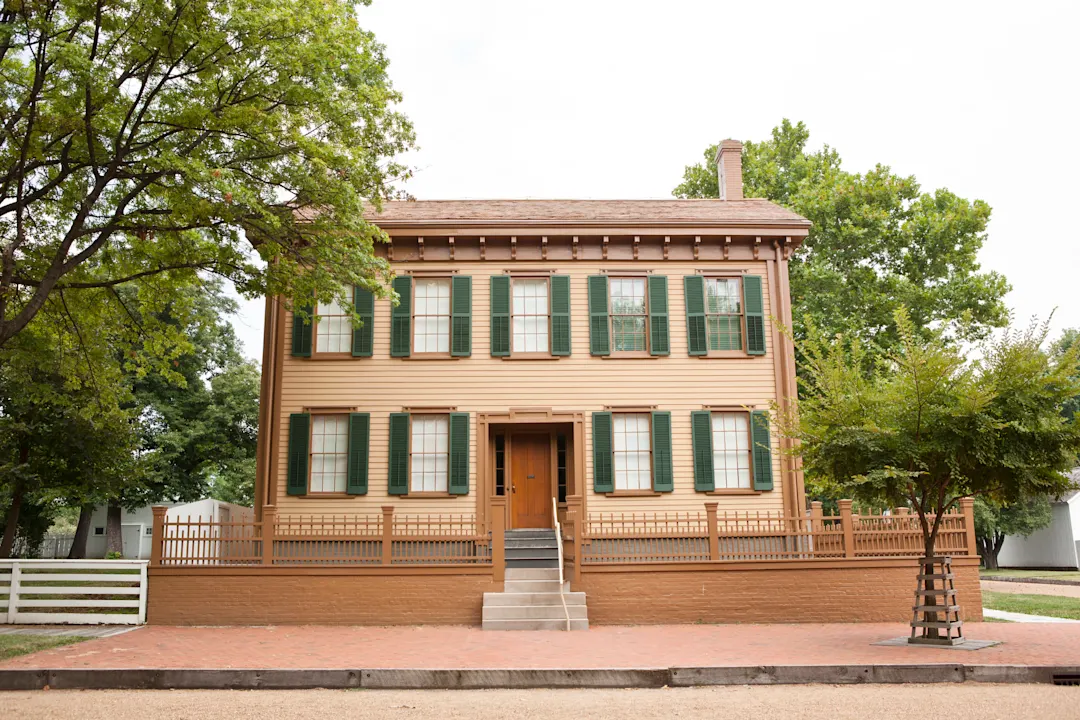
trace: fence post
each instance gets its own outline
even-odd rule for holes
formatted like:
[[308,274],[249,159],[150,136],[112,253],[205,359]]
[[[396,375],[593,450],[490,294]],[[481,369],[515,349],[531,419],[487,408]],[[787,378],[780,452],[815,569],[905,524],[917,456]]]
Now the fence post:
[[852,506],[852,500],[848,499],[841,499],[838,502],[843,532],[845,557],[855,557],[854,527],[853,523]]
[[709,548],[709,557],[711,561],[717,561],[720,559],[719,552],[719,537],[717,513],[718,502],[706,502],[705,505],[707,520]]
[[272,565],[274,557],[274,540],[276,528],[276,507],[272,505],[263,506],[261,531],[262,551],[262,564],[267,565]]
[[[493,582],[498,583],[505,582],[505,510],[506,500],[505,496],[492,498],[490,502],[491,537],[491,552],[493,572]],[[560,543],[562,539],[557,539]]]
[[389,505],[382,506],[383,513],[382,524],[382,565],[392,565],[393,533],[393,520],[394,506]]
[[572,582],[576,584],[581,582],[582,567],[584,563],[583,552],[583,543],[586,525],[586,520],[583,510],[583,498],[578,494],[567,496],[567,519],[572,517],[573,527],[573,543],[574,561]]
[[164,537],[164,525],[167,508],[164,506],[152,506],[153,517],[152,524],[152,536],[151,557],[150,562],[151,566],[160,566],[162,562]]
[[6,623],[14,625],[17,612],[18,599],[20,584],[21,567],[19,562],[16,560],[12,562],[10,583],[8,588],[7,615]]
[[969,496],[961,498],[959,503],[964,518],[964,522],[966,533],[966,554],[969,556],[974,556],[978,554],[977,549],[977,544],[975,532],[974,511],[974,498]]

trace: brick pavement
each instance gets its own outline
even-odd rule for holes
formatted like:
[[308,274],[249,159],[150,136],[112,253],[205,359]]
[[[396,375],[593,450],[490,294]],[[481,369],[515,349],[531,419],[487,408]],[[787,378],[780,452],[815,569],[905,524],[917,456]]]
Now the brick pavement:
[[374,627],[281,626],[277,627],[181,627],[149,626],[127,633],[15,658],[0,663],[0,668],[451,668],[639,668],[707,666],[957,663],[1019,665],[1080,665],[1080,625],[996,624],[971,623],[965,626],[969,638],[1004,641],[1001,645],[976,651],[962,651],[924,647],[882,647],[871,643],[908,634],[904,624],[603,626],[580,632],[485,632],[477,628],[456,626]]

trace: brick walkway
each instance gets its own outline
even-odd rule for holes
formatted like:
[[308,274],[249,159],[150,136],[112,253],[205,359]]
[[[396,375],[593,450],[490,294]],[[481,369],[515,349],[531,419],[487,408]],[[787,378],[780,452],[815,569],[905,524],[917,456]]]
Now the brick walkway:
[[639,668],[710,666],[956,663],[998,665],[1080,665],[1080,625],[993,624],[974,623],[964,626],[970,639],[1001,640],[1004,644],[974,652],[922,647],[882,647],[871,643],[908,634],[907,626],[899,624],[607,626],[580,632],[485,632],[473,627],[265,627],[187,628],[148,626],[132,632],[11,659],[0,664],[0,668],[443,668]]

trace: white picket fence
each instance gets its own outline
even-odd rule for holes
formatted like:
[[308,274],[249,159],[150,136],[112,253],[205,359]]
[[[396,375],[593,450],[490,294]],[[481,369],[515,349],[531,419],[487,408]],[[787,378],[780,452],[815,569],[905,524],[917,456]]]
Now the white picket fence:
[[0,560],[0,623],[15,624],[144,624],[146,616],[147,592],[147,562],[132,560]]

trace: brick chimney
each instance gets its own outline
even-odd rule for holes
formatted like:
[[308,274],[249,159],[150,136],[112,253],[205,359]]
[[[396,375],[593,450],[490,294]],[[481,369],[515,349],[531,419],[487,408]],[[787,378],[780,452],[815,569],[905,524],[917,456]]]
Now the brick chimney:
[[741,159],[743,143],[735,140],[727,139],[720,143],[716,158],[718,176],[719,196],[721,200],[743,200],[742,164]]

